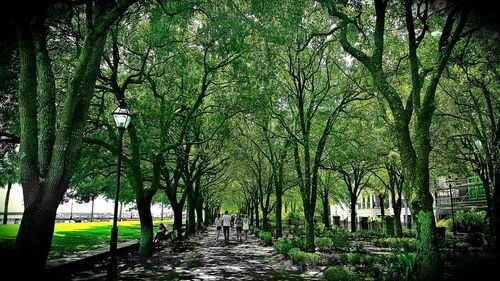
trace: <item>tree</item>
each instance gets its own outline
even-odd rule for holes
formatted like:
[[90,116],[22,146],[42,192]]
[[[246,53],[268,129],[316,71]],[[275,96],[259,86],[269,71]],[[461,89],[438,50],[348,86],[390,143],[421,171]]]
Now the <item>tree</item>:
[[440,83],[440,89],[446,94],[441,101],[448,106],[436,113],[444,122],[448,122],[450,129],[446,135],[445,152],[450,163],[462,162],[469,166],[471,170],[479,176],[484,187],[487,204],[487,215],[489,222],[489,232],[498,236],[498,231],[494,230],[497,224],[493,210],[499,206],[494,207],[496,187],[495,182],[498,171],[497,164],[499,160],[497,136],[500,132],[500,127],[498,117],[500,110],[498,97],[494,94],[498,88],[498,74],[495,69],[498,65],[498,61],[493,54],[498,52],[498,46],[488,39],[484,40],[484,35],[490,31],[485,30],[470,38],[463,54],[445,74],[445,78]]
[[[352,14],[357,12],[355,7],[342,7],[331,2],[321,1],[332,17],[338,20],[340,42],[344,50],[363,64],[370,74],[378,95],[382,95],[390,109],[396,134],[396,141],[401,157],[405,179],[412,191],[411,202],[412,213],[416,219],[418,244],[417,242],[416,280],[436,280],[441,275],[439,254],[432,206],[433,200],[429,190],[429,157],[431,150],[429,132],[435,107],[436,89],[442,74],[448,63],[453,51],[460,39],[475,31],[475,27],[465,30],[469,12],[468,9],[457,5],[442,7],[427,1],[415,3],[409,0],[401,4],[382,0],[377,0],[365,7],[375,14],[374,18],[353,17]],[[407,52],[400,52],[390,59],[384,55],[394,42],[400,45],[402,35],[408,46]],[[410,75],[405,77],[407,87],[401,87],[391,74],[397,73],[403,60]],[[360,37],[360,25],[367,26],[372,26],[367,37]],[[440,33],[440,40],[435,40],[428,31],[431,29]],[[399,24],[391,24],[395,21],[404,22],[404,30],[398,30]],[[404,19],[400,15],[401,7],[404,12]],[[447,17],[444,22],[439,16]],[[353,45],[353,40],[359,41]],[[411,133],[413,127],[413,138]]]
[[107,35],[111,25],[136,1],[130,0],[116,3],[108,1],[85,2],[88,6],[86,18],[86,33],[74,68],[65,91],[64,99],[57,100],[55,79],[47,43],[48,39],[46,20],[52,6],[46,6],[46,2],[34,4],[27,1],[16,2],[15,12],[16,20],[16,30],[20,65],[19,76],[20,153],[20,167],[25,209],[17,237],[15,250],[19,263],[30,268],[29,273],[42,272],[50,248],[54,225],[56,210],[67,188],[80,154],[82,135]]
[[[404,181],[404,177],[401,168],[399,157],[398,153],[392,152],[387,157],[384,162],[384,168],[385,176],[379,175],[379,172],[375,171],[373,173],[379,180],[383,185],[384,187],[390,191],[395,220],[394,221],[394,228],[396,236],[401,237],[403,236],[401,221],[401,215],[402,201]],[[382,200],[381,203],[382,206]]]

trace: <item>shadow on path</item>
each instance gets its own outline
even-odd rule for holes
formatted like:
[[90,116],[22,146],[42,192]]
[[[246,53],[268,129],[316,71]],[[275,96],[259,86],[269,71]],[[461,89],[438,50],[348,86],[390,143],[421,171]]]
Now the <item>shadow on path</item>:
[[[169,243],[162,244],[155,252],[152,258],[142,259],[135,254],[119,257],[119,275],[118,280],[260,280],[322,280],[318,272],[309,272],[301,273],[291,262],[286,260],[271,247],[263,246],[255,235],[249,233],[247,241],[240,242],[236,240],[235,232],[231,230],[229,243],[224,243],[223,238],[216,241],[216,230],[211,226],[207,231],[199,233],[181,244],[183,250],[173,249]],[[78,272],[60,280],[106,280],[106,262],[95,265],[93,269]]]

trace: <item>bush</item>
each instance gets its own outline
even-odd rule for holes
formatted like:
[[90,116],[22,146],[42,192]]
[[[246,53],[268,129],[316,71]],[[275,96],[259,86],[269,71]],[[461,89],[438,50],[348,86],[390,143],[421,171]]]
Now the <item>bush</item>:
[[351,272],[345,269],[344,267],[340,266],[334,266],[326,269],[323,274],[325,279],[329,281],[353,281],[361,279],[357,276],[357,274]]
[[373,244],[378,247],[388,248],[389,247],[394,251],[401,251],[401,247],[402,248],[406,251],[410,251],[411,252],[416,251],[416,239],[414,238],[394,238],[391,237],[387,238],[381,238],[373,240]]
[[355,253],[343,253],[342,255],[341,253],[340,259],[343,264],[358,265],[366,260],[366,258],[364,258],[364,255],[362,255]]
[[472,232],[474,233],[469,233],[465,238],[465,242],[466,242],[472,246],[475,247],[479,247],[484,245],[484,241],[483,234],[478,232]]
[[302,239],[298,238],[292,238],[291,241],[290,241],[293,247],[298,248],[303,250],[305,247],[305,243]]
[[476,232],[480,232],[485,233],[487,229],[487,223],[485,219],[486,213],[485,211],[464,210],[460,210],[455,213],[455,220],[456,230],[459,232],[465,232],[469,233]]
[[308,253],[304,252],[297,248],[293,248],[288,251],[288,255],[290,259],[293,262],[298,265],[304,266],[309,265],[317,265],[322,263],[323,261],[321,257],[316,253]]
[[362,252],[364,251],[365,243],[361,241],[357,241],[355,244],[356,251],[358,252]]
[[277,251],[282,254],[287,255],[289,251],[289,250],[293,248],[293,246],[287,239],[283,238],[279,238],[275,244],[274,246]]
[[331,239],[330,238],[326,238],[322,237],[323,238],[317,238],[315,242],[316,246],[321,250],[329,250],[333,247],[333,243]]
[[351,234],[352,237],[355,238],[376,238],[384,236],[384,234],[383,233],[371,230],[360,230]]
[[338,249],[348,249],[349,245],[349,244],[346,239],[340,237],[334,236],[331,240],[334,247]]
[[273,242],[273,239],[270,233],[269,232],[261,231],[260,230],[259,235],[258,233],[260,239],[263,240],[264,244],[268,246],[272,246]]
[[305,264],[305,252],[303,252],[299,249],[297,248],[293,248],[288,251],[288,255],[289,257],[292,261],[293,262],[300,265]]

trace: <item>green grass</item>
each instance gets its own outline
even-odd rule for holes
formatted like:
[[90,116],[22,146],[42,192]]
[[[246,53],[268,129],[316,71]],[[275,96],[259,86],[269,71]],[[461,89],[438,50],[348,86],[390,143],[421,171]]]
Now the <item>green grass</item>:
[[[50,254],[63,253],[67,253],[77,251],[82,251],[109,244],[112,224],[111,222],[89,222],[87,223],[57,223],[55,227]],[[124,241],[130,239],[135,239],[140,237],[140,223],[137,221],[118,222],[118,241]],[[10,248],[14,248],[15,241],[19,226],[18,224],[12,224],[8,225],[0,225],[0,247]],[[162,221],[165,224],[172,224],[172,221]],[[160,221],[155,221],[154,226],[158,225]],[[156,234],[157,227],[153,230]],[[171,227],[167,225],[169,231]]]

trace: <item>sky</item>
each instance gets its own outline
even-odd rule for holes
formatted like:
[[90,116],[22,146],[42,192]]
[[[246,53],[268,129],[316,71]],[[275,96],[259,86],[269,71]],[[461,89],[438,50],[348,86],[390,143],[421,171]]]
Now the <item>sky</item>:
[[[24,209],[23,204],[22,187],[18,184],[13,185],[10,193],[9,206],[8,212],[23,212]],[[71,203],[73,203],[73,213],[91,213],[91,202],[87,203],[78,204],[74,199],[68,202],[59,206],[57,212],[58,213],[71,213]],[[113,213],[114,200],[110,200],[106,201],[104,198],[100,197],[95,200],[94,207],[94,213]],[[4,211],[6,193],[7,189],[5,188],[0,188],[0,212]],[[161,208],[160,204],[156,204],[151,207],[151,209],[153,216],[159,216],[161,212]],[[124,206],[123,212],[127,212],[129,208],[133,206],[132,204]],[[164,213],[167,213],[166,209],[164,209]]]

